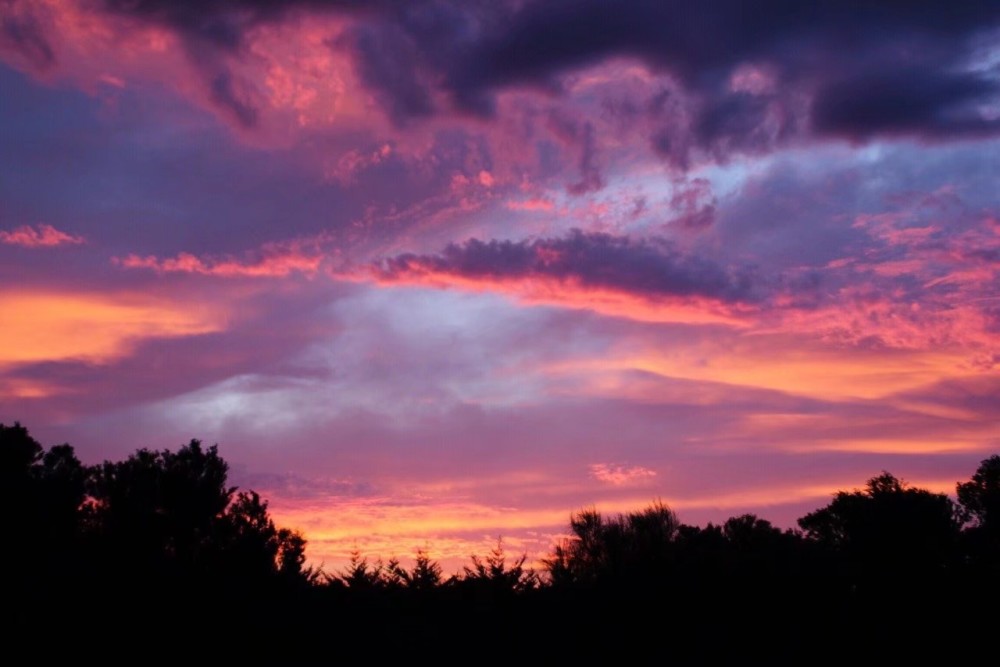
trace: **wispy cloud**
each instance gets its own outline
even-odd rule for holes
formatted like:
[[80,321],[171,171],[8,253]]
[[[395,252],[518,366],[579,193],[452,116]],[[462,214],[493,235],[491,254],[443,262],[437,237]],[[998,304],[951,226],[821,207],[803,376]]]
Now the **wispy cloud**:
[[40,224],[35,227],[28,225],[21,226],[11,230],[0,230],[0,243],[30,248],[49,247],[64,245],[76,245],[84,243],[84,238],[66,233],[46,224]]

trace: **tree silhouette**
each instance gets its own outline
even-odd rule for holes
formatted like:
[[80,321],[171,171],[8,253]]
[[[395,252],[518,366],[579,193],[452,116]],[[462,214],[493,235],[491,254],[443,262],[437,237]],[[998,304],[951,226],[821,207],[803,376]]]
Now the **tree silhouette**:
[[277,529],[267,512],[268,504],[255,491],[239,492],[221,516],[216,548],[220,559],[229,576],[263,580],[276,574],[289,583],[313,578],[317,574],[305,567],[305,540],[299,533],[286,529]]
[[80,508],[83,502],[86,471],[68,444],[58,445],[46,451],[19,422],[11,426],[0,424],[0,505],[4,512],[4,548],[0,588],[10,604],[15,600],[34,605],[51,606],[50,597],[69,593],[69,588],[76,586],[85,572],[85,564],[81,556],[81,520]]
[[303,579],[310,583],[316,582],[320,574],[318,568],[306,567],[306,560],[305,549],[308,542],[300,532],[292,529],[282,528],[277,531],[278,551],[278,570],[281,576],[287,580],[295,581]]
[[399,570],[402,581],[407,588],[417,591],[429,591],[435,589],[443,583],[442,570],[441,565],[431,559],[426,549],[421,548],[416,550],[414,565],[409,571]]
[[253,491],[240,492],[227,483],[228,465],[220,456],[216,446],[206,448],[196,439],[175,452],[141,449],[121,462],[106,462],[93,468],[88,481],[89,498],[86,508],[86,525],[97,564],[109,581],[118,581],[127,593],[137,587],[130,581],[153,587],[163,595],[205,595],[214,590],[242,596],[283,586],[304,585],[319,575],[305,566],[305,540],[298,532],[277,528],[268,514],[268,503]]
[[376,589],[384,588],[386,582],[385,573],[385,567],[380,559],[370,564],[368,559],[362,555],[359,549],[355,548],[350,552],[350,562],[339,576],[330,577],[330,581],[339,581],[352,590],[359,591],[370,591]]
[[20,530],[41,531],[53,539],[66,539],[76,530],[79,509],[84,499],[86,471],[77,458],[72,447],[66,444],[56,446],[47,451],[31,437],[26,428],[17,423],[9,427],[0,422],[0,500],[4,507],[17,507],[19,511],[11,513],[10,518]]
[[471,556],[472,566],[464,566],[464,582],[478,588],[484,588],[498,594],[518,593],[535,588],[538,583],[537,573],[525,566],[527,555],[523,553],[511,563],[507,563],[507,556],[503,545],[502,538],[498,537],[497,544],[484,559],[476,554]]
[[90,526],[109,550],[115,567],[166,572],[190,570],[204,564],[219,546],[224,514],[232,499],[236,488],[226,486],[228,465],[219,457],[216,446],[204,450],[199,441],[194,440],[176,452],[141,449],[120,463],[107,461],[93,470],[89,486],[91,500],[88,509]]
[[910,587],[915,579],[928,583],[939,580],[954,563],[960,527],[953,502],[945,495],[911,487],[886,471],[868,480],[865,490],[838,493],[830,504],[799,519],[799,524],[809,539],[840,552],[855,584],[870,590]]
[[963,535],[963,545],[969,562],[980,581],[986,576],[994,588],[1000,588],[1000,455],[994,455],[982,461],[970,481],[957,484],[957,497],[963,512],[963,519],[972,523]]
[[957,495],[959,503],[965,512],[967,518],[972,520],[976,526],[990,533],[1000,533],[1000,455],[994,455],[982,461],[972,478],[969,482],[957,484]]
[[389,558],[383,566],[379,560],[371,567],[356,549],[351,555],[352,560],[345,573],[345,584],[353,580],[363,587],[367,581],[369,586],[391,590],[429,591],[435,589],[443,584],[442,567],[428,556],[426,549],[421,548],[416,550],[414,566],[407,571],[396,557]]

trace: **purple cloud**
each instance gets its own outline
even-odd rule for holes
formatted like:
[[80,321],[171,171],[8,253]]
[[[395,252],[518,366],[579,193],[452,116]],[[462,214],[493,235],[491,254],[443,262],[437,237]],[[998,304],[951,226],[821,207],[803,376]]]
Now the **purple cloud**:
[[0,5],[3,14],[0,18],[0,53],[5,51],[13,53],[25,64],[35,71],[44,71],[52,67],[56,61],[56,56],[42,25],[34,14],[27,10],[25,4],[14,0],[3,0]]
[[735,302],[753,302],[760,287],[752,268],[742,267],[731,270],[709,260],[681,253],[667,241],[654,238],[640,239],[574,230],[566,237],[516,241],[483,241],[472,239],[462,244],[449,244],[440,255],[405,254],[383,260],[375,269],[377,279],[388,282],[404,281],[427,274],[499,283],[532,279],[549,279],[583,289],[605,289],[654,298],[661,297],[700,297]]
[[[676,79],[689,102],[695,144],[716,158],[771,149],[778,143],[809,134],[866,139],[876,136],[908,135],[940,138],[997,134],[1000,124],[993,109],[999,89],[996,78],[977,71],[977,39],[1000,25],[1000,8],[993,2],[948,5],[937,2],[879,4],[825,0],[803,4],[789,0],[768,0],[749,7],[736,0],[727,0],[693,8],[684,3],[643,0],[609,3],[597,0],[475,4],[452,2],[377,3],[307,0],[278,4],[249,0],[204,3],[151,0],[136,3],[107,0],[105,10],[173,30],[193,48],[210,47],[239,57],[248,32],[259,26],[280,23],[304,11],[350,16],[353,26],[331,47],[352,52],[364,84],[374,91],[396,123],[448,112],[433,100],[435,95],[447,95],[459,111],[488,116],[496,112],[495,94],[509,87],[530,85],[559,96],[564,74],[616,57],[636,58]],[[214,98],[243,125],[252,125],[253,114],[244,97],[234,94],[233,74],[215,71],[208,77]],[[678,164],[685,164],[688,147],[669,134],[673,119],[664,116],[649,137],[652,146]],[[740,71],[747,66],[764,67],[770,74],[771,86],[750,85]],[[582,190],[597,183],[585,163]]]

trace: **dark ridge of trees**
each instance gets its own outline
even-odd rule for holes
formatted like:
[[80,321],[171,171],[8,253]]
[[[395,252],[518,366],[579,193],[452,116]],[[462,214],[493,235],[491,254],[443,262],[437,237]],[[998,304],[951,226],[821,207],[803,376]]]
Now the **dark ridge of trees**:
[[900,660],[947,648],[952,658],[995,630],[1000,589],[1000,455],[984,459],[969,481],[956,484],[956,498],[914,487],[883,470],[860,489],[838,492],[828,504],[800,518],[797,529],[782,530],[752,513],[733,517],[719,525],[687,526],[660,500],[634,512],[607,516],[591,508],[570,515],[568,536],[554,545],[536,572],[523,555],[508,554],[501,539],[486,556],[473,555],[461,573],[448,577],[423,548],[407,570],[397,558],[371,560],[358,550],[338,573],[306,567],[304,536],[273,524],[266,501],[255,492],[228,486],[228,466],[216,449],[194,440],[176,451],[140,449],[122,461],[84,466],[67,443],[45,450],[20,424],[0,425],[0,495],[5,519],[0,627],[9,647],[30,645],[34,651],[78,651],[96,641],[111,655],[199,653],[208,656],[315,660],[316,646],[340,658],[355,651],[369,658],[460,655],[533,656],[529,661],[608,658],[627,662],[800,661],[818,652],[830,659]]

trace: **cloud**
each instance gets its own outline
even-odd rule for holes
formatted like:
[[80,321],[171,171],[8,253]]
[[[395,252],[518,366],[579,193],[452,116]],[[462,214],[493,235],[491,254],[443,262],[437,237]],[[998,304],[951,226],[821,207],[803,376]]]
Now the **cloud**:
[[[857,215],[851,227],[867,235],[865,252],[830,262],[822,271],[826,293],[834,297],[819,298],[812,306],[785,311],[785,329],[802,332],[819,331],[830,340],[871,346],[910,349],[950,349],[961,347],[985,360],[997,351],[997,333],[1000,329],[995,284],[1000,272],[1000,233],[993,217],[967,209],[948,187],[936,192],[912,195],[889,214]],[[940,224],[942,213],[949,215],[949,227]]]
[[125,295],[116,296],[66,292],[62,293],[0,293],[0,364],[20,363],[72,359],[103,361],[125,355],[137,341],[143,338],[189,336],[221,330],[225,314],[215,309],[211,312],[194,304],[178,304],[164,303],[145,297]]
[[232,257],[216,258],[200,258],[192,254],[183,252],[172,258],[161,258],[131,254],[121,258],[114,258],[114,263],[126,269],[148,269],[161,273],[189,273],[228,278],[278,278],[298,274],[313,276],[317,274],[325,258],[318,248],[318,240],[308,241],[295,240],[290,242],[265,244],[259,252],[259,257],[240,260]]
[[482,241],[473,239],[461,244],[450,244],[438,255],[403,254],[383,260],[371,269],[376,280],[385,283],[421,284],[514,292],[528,299],[623,314],[632,306],[639,309],[633,313],[640,319],[652,317],[655,322],[657,305],[663,306],[663,318],[674,319],[669,313],[672,306],[690,306],[705,313],[708,320],[713,312],[722,320],[727,312],[750,307],[757,298],[758,285],[753,270],[744,267],[732,270],[706,259],[682,253],[663,239],[641,239],[575,230],[565,237],[515,241]]
[[582,147],[579,167],[580,171],[580,180],[568,187],[569,193],[578,195],[599,190],[604,187],[605,181],[597,164],[596,150],[593,126],[588,122],[584,127],[582,134]]
[[550,212],[555,208],[555,204],[551,199],[543,197],[536,197],[520,200],[507,201],[505,205],[508,209],[516,211],[543,212]]
[[234,77],[232,73],[224,70],[218,73],[212,78],[210,86],[210,99],[226,112],[241,126],[248,129],[257,125],[259,113],[258,106],[253,100],[254,94],[253,89]]
[[399,26],[392,24],[357,26],[345,38],[356,57],[361,79],[375,93],[396,123],[401,124],[409,119],[428,116],[434,111],[429,84],[421,80],[421,74],[418,67],[420,60],[418,52],[419,46]]
[[289,7],[296,3],[272,3],[255,0],[238,0],[234,2],[223,0],[211,0],[204,2],[193,0],[141,0],[137,2],[129,0],[102,0],[98,4],[108,12],[152,24],[168,27],[189,38],[202,40],[226,49],[235,49],[240,45],[246,31],[263,22],[278,20],[285,16]]
[[[793,7],[788,0],[763,0],[752,13],[735,0],[691,8],[680,3],[645,0],[516,2],[294,0],[276,4],[258,0],[46,2],[18,4],[0,32],[0,51],[16,64],[28,59],[72,77],[84,90],[106,75],[137,83],[150,79],[215,112],[251,143],[292,142],[308,125],[342,137],[361,130],[375,146],[392,137],[400,154],[417,153],[446,125],[486,137],[493,155],[520,153],[518,163],[487,166],[495,176],[521,179],[529,155],[537,159],[536,169],[565,175],[573,159],[576,172],[563,187],[584,196],[608,187],[622,153],[640,148],[678,170],[693,170],[705,162],[724,162],[821,139],[868,141],[882,137],[916,137],[943,140],[998,134],[1000,85],[990,38],[1000,25],[1000,15],[992,3],[965,3],[958,9],[935,3],[897,3],[890,6],[823,0]],[[545,119],[570,104],[582,110],[572,142],[560,139]],[[617,65],[643,71],[639,87],[608,72]],[[702,229],[713,217],[708,209],[678,223]],[[325,159],[357,149],[337,146]]]
[[656,471],[639,466],[631,466],[609,463],[598,463],[589,466],[591,476],[598,481],[616,486],[629,485],[646,480],[656,476]]
[[252,489],[265,496],[277,495],[287,500],[310,500],[314,501],[349,498],[357,498],[373,496],[377,490],[369,482],[341,479],[324,476],[317,477],[289,472],[254,472],[243,470],[234,470],[231,479],[242,488]]
[[[698,124],[705,139],[723,132],[732,138],[758,127],[765,101],[776,86],[751,85],[745,77],[729,78],[749,63],[765,63],[781,87],[815,91],[821,101],[819,131],[841,131],[846,127],[937,134],[965,133],[968,120],[942,118],[936,111],[954,104],[973,101],[988,102],[999,92],[996,80],[948,74],[973,58],[973,39],[999,26],[1000,14],[993,3],[976,3],[954,8],[938,3],[899,3],[891,5],[821,0],[803,5],[783,0],[757,2],[751,12],[738,0],[717,2],[692,8],[681,3],[638,0],[610,4],[597,0],[528,3],[493,30],[451,73],[450,83],[462,99],[501,87],[529,83],[545,85],[558,75],[615,56],[635,57],[678,78],[685,88],[708,96]],[[886,89],[866,88],[872,61],[880,64],[883,79],[894,83]],[[831,114],[827,104],[847,96],[840,114]],[[996,133],[996,123],[984,122],[984,128]]]
[[[995,77],[989,77],[977,72],[929,72],[921,70],[897,70],[886,72],[867,73],[846,81],[834,82],[821,91],[814,101],[812,118],[814,129],[823,134],[843,135],[856,140],[865,140],[878,135],[920,135],[932,138],[946,138],[950,136],[987,136],[1000,132],[1000,108],[996,104],[1000,90]],[[982,107],[992,101],[996,112],[991,116],[983,114]]]
[[56,63],[55,53],[46,35],[43,26],[27,2],[19,2],[15,0],[0,0],[0,53],[5,51],[13,54],[21,61],[36,71],[46,71]]
[[[981,46],[1000,25],[1000,13],[994,3],[964,3],[956,7],[934,2],[875,4],[859,1],[817,0],[804,6],[791,0],[762,0],[750,12],[739,0],[724,0],[693,8],[679,2],[648,0],[550,0],[543,2],[470,3],[444,0],[401,3],[342,0],[295,0],[283,3],[242,0],[194,2],[102,0],[103,14],[176,34],[202,73],[211,98],[241,126],[254,127],[261,109],[253,85],[237,76],[232,67],[251,60],[250,42],[264,28],[292,23],[304,16],[341,17],[348,25],[325,41],[327,48],[351,56],[358,78],[397,125],[442,114],[496,115],[498,94],[509,88],[532,88],[557,97],[568,91],[567,76],[611,59],[637,59],[653,72],[665,74],[676,84],[669,103],[649,101],[645,111],[652,123],[647,129],[649,143],[677,165],[686,165],[692,146],[722,160],[734,153],[760,152],[809,133],[857,139],[900,135],[946,138],[998,133],[997,101],[1000,85]],[[39,62],[52,58],[41,28],[21,16],[3,23],[10,42]],[[578,190],[591,190],[600,183],[589,148],[585,150]],[[679,104],[687,117],[687,136],[676,135],[677,117],[661,111]],[[641,107],[629,102],[619,107],[635,116]]]
[[75,236],[61,231],[48,224],[41,224],[36,227],[26,225],[10,230],[0,230],[0,243],[31,248],[46,247],[52,247],[62,245],[74,245],[84,243],[84,238],[80,236]]

